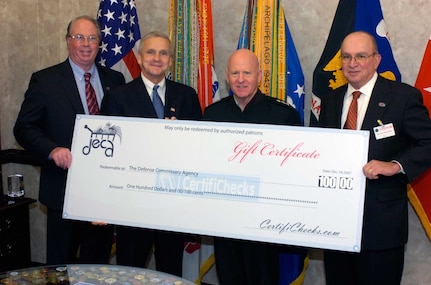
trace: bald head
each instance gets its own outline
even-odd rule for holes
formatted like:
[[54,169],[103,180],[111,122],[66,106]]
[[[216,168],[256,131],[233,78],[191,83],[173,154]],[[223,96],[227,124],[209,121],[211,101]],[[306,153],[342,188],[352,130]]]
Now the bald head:
[[343,46],[345,43],[345,42],[349,41],[353,38],[355,39],[359,38],[365,44],[366,44],[370,45],[374,53],[378,53],[378,47],[375,39],[373,35],[367,32],[363,31],[356,31],[347,35],[344,39],[341,46],[341,51],[343,50]]
[[259,64],[257,56],[251,51],[247,49],[239,49],[232,53],[230,57],[229,57],[227,69],[229,70],[232,66],[232,65],[235,66],[239,63],[243,63],[247,62],[250,66],[252,68],[256,68],[254,69],[259,70]]
[[252,51],[245,49],[241,49],[232,53],[228,61],[226,72],[226,79],[230,86],[231,90],[232,90],[237,101],[243,110],[257,92],[262,73],[259,67],[258,59]]
[[372,79],[377,70],[381,60],[381,56],[378,53],[376,41],[372,35],[366,32],[358,31],[359,32],[354,32],[345,37],[341,46],[341,56],[351,60],[342,60],[342,70],[345,77],[352,87],[358,90]]

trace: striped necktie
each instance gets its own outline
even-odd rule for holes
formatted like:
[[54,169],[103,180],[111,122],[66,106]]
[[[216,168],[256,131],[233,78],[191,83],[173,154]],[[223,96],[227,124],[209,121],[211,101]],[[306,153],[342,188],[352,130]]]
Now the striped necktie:
[[358,105],[358,104],[357,100],[361,94],[361,92],[359,91],[355,91],[353,93],[352,92],[353,98],[349,107],[349,108],[346,121],[344,127],[344,129],[349,129],[356,130],[357,128]]
[[85,76],[85,91],[86,97],[89,113],[90,115],[99,114],[99,108],[94,88],[93,87],[90,82],[91,74],[92,73],[85,73],[84,78]]

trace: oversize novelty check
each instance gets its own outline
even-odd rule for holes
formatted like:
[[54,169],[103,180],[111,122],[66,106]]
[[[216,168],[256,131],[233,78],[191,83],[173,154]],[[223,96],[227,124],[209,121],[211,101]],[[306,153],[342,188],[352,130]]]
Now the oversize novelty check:
[[103,221],[114,224],[200,234],[356,252],[360,251],[365,181],[361,170],[367,159],[369,132],[253,124],[242,124],[77,115],[72,146],[73,162],[68,174],[63,218],[90,221]]

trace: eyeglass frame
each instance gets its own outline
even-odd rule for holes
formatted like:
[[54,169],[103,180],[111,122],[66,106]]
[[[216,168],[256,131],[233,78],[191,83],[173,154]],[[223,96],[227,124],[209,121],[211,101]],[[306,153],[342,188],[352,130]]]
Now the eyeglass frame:
[[85,36],[81,34],[77,34],[75,35],[68,35],[68,37],[74,40],[79,43],[84,43],[86,39],[90,44],[98,43],[96,44],[98,44],[100,40],[98,36],[97,35],[93,35]]
[[359,63],[363,63],[369,58],[378,54],[379,53],[375,52],[373,54],[367,55],[360,53],[356,55],[353,56],[349,54],[343,54],[340,56],[340,60],[344,63],[350,63],[352,59]]

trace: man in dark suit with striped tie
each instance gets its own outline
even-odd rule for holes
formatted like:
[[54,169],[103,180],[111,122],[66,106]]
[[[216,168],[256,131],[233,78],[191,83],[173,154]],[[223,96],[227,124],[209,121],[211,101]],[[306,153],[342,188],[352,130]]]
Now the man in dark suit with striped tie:
[[[113,227],[109,226],[91,225],[90,223],[67,220],[62,218],[63,204],[67,172],[72,162],[72,156],[70,150],[76,114],[90,114],[97,113],[105,92],[115,87],[126,83],[122,74],[96,64],[95,59],[99,49],[101,34],[98,22],[93,18],[86,16],[81,16],[72,20],[67,27],[66,40],[69,53],[68,59],[59,64],[34,73],[32,76],[14,128],[14,134],[19,144],[38,158],[41,162],[39,201],[47,207],[47,264],[62,264],[74,262],[89,263],[108,263],[112,245]],[[76,260],[79,247],[80,259]],[[88,98],[90,106],[86,103]]]
[[[364,32],[353,32],[344,39],[341,48],[342,69],[348,83],[322,98],[319,122],[322,127],[341,128],[346,125],[353,129],[370,131],[370,137],[368,159],[362,170],[367,179],[366,184],[361,253],[353,253],[334,251],[324,251],[324,258],[327,285],[345,284],[360,285],[384,284],[391,285],[400,284],[404,265],[404,249],[408,236],[408,222],[407,183],[411,182],[431,166],[429,155],[431,151],[431,122],[426,108],[423,104],[420,91],[406,84],[386,79],[376,73],[382,56],[378,53],[376,41],[371,34]],[[351,121],[349,107],[356,104],[356,118]],[[361,95],[355,99],[353,93]],[[343,201],[334,201],[334,207],[338,203]]]

